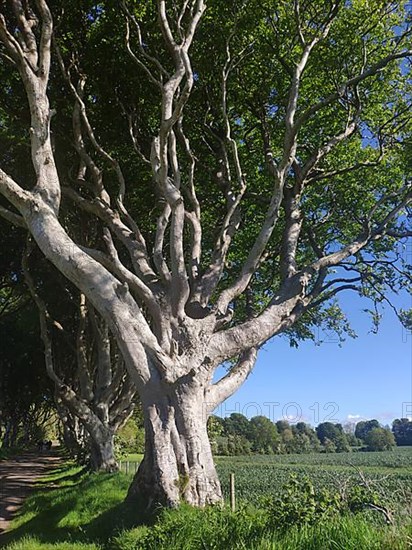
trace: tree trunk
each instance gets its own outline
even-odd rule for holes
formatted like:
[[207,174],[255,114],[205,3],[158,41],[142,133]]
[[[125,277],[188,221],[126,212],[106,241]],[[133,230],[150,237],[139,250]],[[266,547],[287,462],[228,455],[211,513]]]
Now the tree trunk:
[[61,435],[62,441],[69,453],[71,457],[76,458],[78,461],[83,463],[87,452],[86,445],[86,432],[78,417],[74,414],[69,409],[63,402],[57,391],[55,394],[55,400],[56,408],[61,424]]
[[17,443],[18,431],[19,427],[19,423],[17,422],[16,421],[13,425],[10,436],[9,446],[10,448],[14,448],[15,447]]
[[119,467],[115,457],[114,448],[114,435],[108,435],[107,437],[97,438],[95,439],[90,436],[90,460],[93,471],[107,472],[108,473],[118,471]]
[[5,432],[3,437],[2,446],[5,448],[10,448],[10,436],[12,428],[12,424],[11,420],[8,420],[6,423],[5,428]]
[[204,388],[194,388],[193,383],[180,385],[176,387],[160,387],[160,382],[158,387],[146,388],[142,393],[142,403],[145,420],[145,454],[129,490],[128,500],[137,499],[147,509],[159,504],[170,507],[177,506],[182,500],[194,506],[202,506],[222,502],[221,488],[214,463],[207,431],[207,411],[204,405]]

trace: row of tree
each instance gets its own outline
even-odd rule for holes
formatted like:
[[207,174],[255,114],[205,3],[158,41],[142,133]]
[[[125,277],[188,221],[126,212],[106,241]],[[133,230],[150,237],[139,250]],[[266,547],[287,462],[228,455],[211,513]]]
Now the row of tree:
[[[0,390],[0,440],[4,448],[32,445],[37,440],[55,438],[59,435],[72,456],[89,463],[93,470],[113,471],[117,468],[114,446],[114,436],[134,411],[136,390],[124,368],[123,360],[105,322],[77,289],[69,284],[37,253],[27,248],[25,236],[21,231],[0,231],[0,265],[4,268],[0,280],[0,331],[2,340]],[[59,425],[59,432],[52,427]]]
[[[412,432],[412,421],[407,419],[395,420],[393,424],[393,434],[388,427],[382,427],[377,420],[362,421],[357,423],[355,429],[345,429],[341,424],[328,422],[320,423],[315,429],[305,422],[301,422],[291,425],[286,420],[280,420],[274,423],[264,416],[256,416],[250,419],[239,413],[232,413],[229,417],[223,418],[216,416],[210,416],[208,423],[208,429],[212,444],[214,453],[221,455],[238,455],[254,453],[273,454],[324,452],[346,452],[354,448],[371,451],[391,450],[396,444],[401,445],[410,444],[401,433]],[[403,432],[399,429],[401,425]]]

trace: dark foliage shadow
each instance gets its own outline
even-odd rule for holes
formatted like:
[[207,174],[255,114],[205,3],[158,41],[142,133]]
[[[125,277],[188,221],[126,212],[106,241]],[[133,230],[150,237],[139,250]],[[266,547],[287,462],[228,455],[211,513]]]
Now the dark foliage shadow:
[[[122,502],[111,507],[90,521],[81,525],[71,526],[62,525],[69,512],[77,509],[78,501],[73,494],[73,485],[63,488],[49,486],[39,487],[35,501],[26,503],[24,507],[24,513],[33,512],[35,515],[23,525],[1,536],[1,546],[18,541],[25,536],[35,537],[43,543],[72,542],[95,543],[100,544],[105,548],[110,548],[109,540],[121,531],[142,525],[152,525],[155,521],[160,509],[148,512],[144,512],[138,501],[128,502]],[[70,481],[77,481],[76,488],[80,494],[87,489],[87,485],[92,482],[87,478],[82,479],[86,470],[82,470],[75,474],[59,478],[59,482],[63,480]],[[51,505],[49,496],[51,491],[58,491],[58,497],[55,503]]]
[[[81,481],[83,477],[87,474],[89,470],[85,467],[74,474],[68,474],[65,476],[58,477],[57,483],[67,482],[71,481],[73,485],[74,484]],[[34,486],[42,490],[46,489],[51,485],[50,489],[56,489],[52,486],[54,482],[47,480],[40,480],[35,482]],[[63,473],[68,470],[67,466],[53,470],[53,475],[56,474]]]

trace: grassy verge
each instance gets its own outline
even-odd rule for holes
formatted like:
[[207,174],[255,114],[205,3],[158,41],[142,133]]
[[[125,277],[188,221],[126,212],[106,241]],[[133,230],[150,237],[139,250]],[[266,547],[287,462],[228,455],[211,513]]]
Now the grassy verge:
[[233,514],[228,510],[211,509],[204,511],[183,507],[177,511],[165,511],[160,517],[156,525],[151,528],[141,527],[123,532],[113,539],[111,549],[116,550],[202,550],[209,549],[279,550],[409,550],[412,533],[411,527],[390,527],[377,524],[368,517],[360,515],[350,515],[340,517],[314,525],[295,526],[285,531],[268,528],[264,512],[253,509],[243,509]]
[[8,550],[77,550],[99,550],[99,546],[93,544],[73,543],[69,542],[57,543],[45,543],[41,542],[38,538],[29,536],[25,536],[20,540],[12,544],[7,547]]
[[[117,529],[123,529],[130,525],[127,521],[127,514],[122,502],[131,479],[124,474],[90,474],[83,469],[69,463],[37,483],[38,491],[27,499],[19,515],[13,520],[9,537],[15,543],[9,547],[14,550],[37,548],[84,548],[80,543],[90,543],[86,548],[99,548],[100,541],[106,543]],[[73,546],[66,546],[69,542]],[[17,542],[24,538],[23,542]]]
[[294,525],[282,530],[272,523],[270,506],[265,509],[242,506],[234,514],[227,509],[213,508],[199,510],[184,506],[177,510],[163,510],[153,525],[133,526],[133,521],[138,515],[139,509],[127,507],[123,501],[132,476],[123,473],[109,474],[90,474],[72,464],[68,463],[38,484],[39,490],[28,498],[19,515],[13,522],[6,550],[209,550],[222,548],[252,550],[404,550],[411,548],[412,536],[412,527],[409,519],[395,526],[386,526],[380,516],[366,513],[336,515],[331,518],[325,518],[313,524]]

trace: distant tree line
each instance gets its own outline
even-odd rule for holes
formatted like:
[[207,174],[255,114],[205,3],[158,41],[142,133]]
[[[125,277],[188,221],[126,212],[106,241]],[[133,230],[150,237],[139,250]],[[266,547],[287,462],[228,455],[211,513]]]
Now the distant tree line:
[[225,418],[210,416],[208,423],[208,429],[213,451],[216,455],[238,455],[255,453],[260,454],[278,454],[324,452],[332,453],[339,452],[347,452],[352,450],[375,451],[389,450],[398,445],[412,445],[412,421],[407,419],[394,419],[392,430],[388,427],[383,427],[376,419],[358,422],[355,426],[345,427],[338,423],[326,422],[321,423],[315,428],[304,422],[299,422],[292,425],[287,420],[280,420],[275,423],[264,416],[256,416],[250,419],[239,413],[233,413]]

